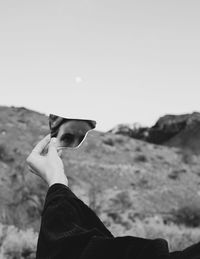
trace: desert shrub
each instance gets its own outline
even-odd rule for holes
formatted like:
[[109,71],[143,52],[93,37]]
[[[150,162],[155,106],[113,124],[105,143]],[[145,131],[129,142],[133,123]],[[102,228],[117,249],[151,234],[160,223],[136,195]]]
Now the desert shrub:
[[147,188],[150,188],[150,184],[148,180],[148,178],[147,180],[144,176],[138,181],[137,186],[141,187],[139,188],[145,188],[143,189]]
[[37,240],[38,234],[34,233],[32,229],[22,230],[20,230],[13,226],[3,226],[3,228],[1,223],[0,233],[1,241],[0,254],[0,258],[5,259],[33,259],[35,258],[36,250]]
[[143,213],[137,212],[133,210],[132,210],[128,212],[127,215],[128,219],[132,222],[137,222],[135,221],[139,219],[140,220],[144,220],[145,219],[145,215]]
[[127,218],[123,217],[125,215],[121,214],[117,213],[118,212],[109,212],[107,215],[113,220],[114,224],[118,224],[120,225],[127,230],[130,229],[131,225],[129,221],[128,222]]
[[119,144],[124,144],[124,140],[123,136],[117,135],[116,135],[114,139],[115,142]]
[[132,202],[128,192],[127,191],[123,191],[119,193],[116,196],[111,199],[112,203],[112,207],[116,210],[116,209],[120,211],[125,211],[130,208],[131,208],[132,204]]
[[130,185],[133,189],[134,188],[137,186],[135,182],[131,182]]
[[99,200],[98,197],[99,196],[101,195],[101,189],[99,185],[94,185],[90,187],[89,192],[89,200],[88,204],[91,209],[98,215],[100,214],[101,208],[101,207],[98,201]]
[[141,172],[138,168],[137,170],[133,171],[137,174],[141,173]]
[[121,221],[121,215],[120,217],[119,213],[115,212],[108,212],[107,216],[112,218],[115,223],[119,223],[120,225]]
[[199,242],[200,238],[200,230],[198,229],[194,229],[182,227],[180,227],[174,224],[166,225],[163,223],[162,219],[158,221],[152,218],[153,219],[146,223],[140,222],[142,221],[134,223],[137,225],[139,224],[141,230],[142,226],[140,225],[143,225],[144,231],[144,237],[152,239],[157,238],[162,238],[167,240],[171,251],[180,250],[181,250],[197,242]]
[[125,146],[124,149],[124,151],[130,151],[131,150],[129,146]]
[[127,209],[131,207],[132,206],[132,202],[130,198],[129,193],[125,191],[122,192],[118,194],[117,193],[117,198],[120,203],[123,204],[123,208]]
[[191,206],[187,205],[189,206],[185,206],[177,210],[173,213],[173,216],[172,221],[179,225],[182,225],[180,224],[190,227],[196,227],[200,226],[200,209],[199,207]]
[[128,229],[120,223],[118,224],[114,223],[108,226],[109,230],[113,233],[114,236],[134,236],[144,238],[152,239],[161,238],[165,239],[168,243],[170,251],[176,251],[185,249],[187,247],[200,241],[200,228],[188,228],[183,226],[181,227],[175,224],[165,225],[163,222],[162,218],[158,219],[153,217],[147,220],[143,220],[137,219],[131,225]]
[[114,146],[114,140],[111,138],[105,138],[107,139],[103,139],[103,143],[110,146]]
[[194,160],[192,159],[194,158],[192,152],[188,150],[182,150],[180,153],[182,162],[186,164],[192,164]]
[[142,151],[141,146],[140,148],[139,146],[135,148],[136,153],[137,152],[141,152]]
[[180,172],[176,170],[173,170],[168,176],[169,178],[175,180],[179,178],[179,174]]
[[168,178],[175,180],[178,179],[179,175],[173,172],[172,173],[168,175]]
[[170,178],[174,180],[179,179],[179,177],[181,174],[186,172],[186,170],[184,169],[180,170],[174,170],[167,176]]
[[89,141],[91,142],[86,142],[84,147],[85,151],[85,152],[90,153],[94,153],[94,152],[96,149],[96,143],[93,141]]
[[10,162],[14,162],[14,158],[9,153],[6,147],[2,144],[0,144],[0,160],[3,162],[9,163]]
[[137,155],[134,159],[135,162],[147,162],[147,159],[145,155],[141,154],[139,155]]

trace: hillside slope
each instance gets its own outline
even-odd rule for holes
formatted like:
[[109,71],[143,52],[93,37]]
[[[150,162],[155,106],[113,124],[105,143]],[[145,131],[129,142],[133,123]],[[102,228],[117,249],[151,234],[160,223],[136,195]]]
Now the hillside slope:
[[[167,221],[171,219],[175,212],[187,205],[200,209],[200,160],[198,156],[186,153],[177,148],[157,145],[124,136],[95,131],[91,131],[80,148],[76,150],[67,150],[62,154],[66,173],[69,179],[70,188],[82,199],[109,225],[110,220],[116,223],[118,214],[126,218],[127,222],[138,218],[143,219],[147,217],[160,216]],[[47,116],[24,108],[6,107],[0,106],[0,113],[0,221],[4,224],[12,224],[21,228],[32,227],[38,231],[40,222],[40,214],[42,209],[47,188],[46,184],[36,176],[28,172],[25,160],[37,142],[49,133]]]
[[193,112],[192,114],[174,115],[167,115],[160,117],[156,123],[151,127],[142,127],[137,124],[126,124],[128,125],[120,124],[108,131],[115,134],[125,135],[135,139],[145,140],[144,141],[155,144],[177,147],[183,150],[187,150],[189,152],[196,154],[200,154],[200,112]]

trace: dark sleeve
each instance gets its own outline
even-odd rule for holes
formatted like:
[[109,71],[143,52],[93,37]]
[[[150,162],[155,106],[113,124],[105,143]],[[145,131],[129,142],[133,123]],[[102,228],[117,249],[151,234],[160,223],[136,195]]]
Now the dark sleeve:
[[200,259],[200,242],[197,243],[192,245],[181,251],[179,251],[171,252],[170,255],[171,257],[169,258],[176,259]]
[[52,258],[50,259],[59,258],[59,259],[66,258],[78,258],[78,255],[81,254],[85,247],[93,236],[110,237],[114,237],[93,211],[70,190],[70,188],[62,184],[56,183],[49,188],[45,200],[44,207],[42,213],[41,224],[37,247],[36,258],[39,259]]

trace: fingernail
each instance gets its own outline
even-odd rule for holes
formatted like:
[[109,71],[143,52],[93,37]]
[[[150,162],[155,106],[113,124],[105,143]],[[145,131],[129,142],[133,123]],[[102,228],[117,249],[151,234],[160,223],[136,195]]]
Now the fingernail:
[[51,141],[54,143],[56,143],[56,138],[52,138]]

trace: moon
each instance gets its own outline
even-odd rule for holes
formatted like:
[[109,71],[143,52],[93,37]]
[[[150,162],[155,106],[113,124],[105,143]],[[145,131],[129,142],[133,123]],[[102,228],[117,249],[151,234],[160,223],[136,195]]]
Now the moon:
[[79,76],[75,77],[75,81],[78,85],[79,84],[83,82],[83,78]]

